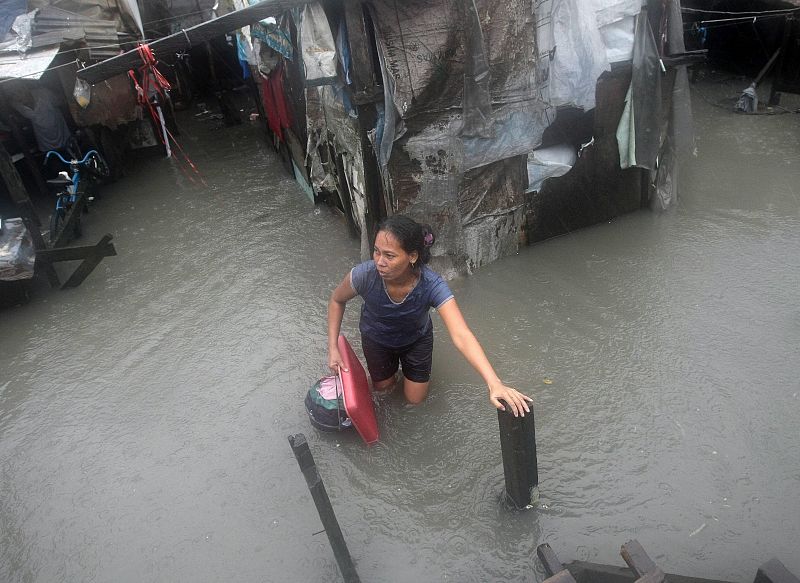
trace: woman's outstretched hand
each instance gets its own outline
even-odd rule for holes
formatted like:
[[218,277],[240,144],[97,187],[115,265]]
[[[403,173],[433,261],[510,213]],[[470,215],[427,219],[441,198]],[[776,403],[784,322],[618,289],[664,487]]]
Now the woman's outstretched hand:
[[506,386],[501,383],[494,385],[489,385],[489,397],[491,402],[497,409],[505,411],[506,409],[500,401],[504,401],[510,406],[515,417],[524,416],[526,412],[531,412],[528,403],[532,403],[533,399],[513,388]]
[[331,347],[329,350],[329,354],[328,365],[333,375],[340,374],[340,371],[349,372],[345,365],[343,360],[337,347]]

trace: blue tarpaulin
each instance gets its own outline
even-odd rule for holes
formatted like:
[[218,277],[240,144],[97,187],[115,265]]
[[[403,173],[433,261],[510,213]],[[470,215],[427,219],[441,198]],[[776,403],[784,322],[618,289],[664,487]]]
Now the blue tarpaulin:
[[10,30],[16,17],[26,12],[27,10],[27,4],[26,0],[5,0],[0,3],[0,41],[4,40],[6,35]]

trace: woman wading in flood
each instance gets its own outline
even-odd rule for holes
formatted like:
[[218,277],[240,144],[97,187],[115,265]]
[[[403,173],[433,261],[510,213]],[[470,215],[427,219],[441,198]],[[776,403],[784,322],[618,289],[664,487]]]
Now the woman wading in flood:
[[481,346],[469,328],[446,282],[426,265],[430,259],[429,249],[435,239],[431,230],[406,217],[394,215],[380,222],[374,244],[373,260],[362,263],[353,268],[332,293],[328,309],[329,366],[335,374],[339,368],[346,371],[337,344],[346,303],[358,295],[363,299],[360,327],[363,351],[374,389],[379,391],[392,389],[396,383],[396,373],[401,365],[404,378],[403,387],[405,397],[412,405],[422,402],[428,393],[432,362],[433,328],[429,312],[431,306],[438,311],[456,347],[487,383],[490,402],[499,409],[504,410],[501,399],[510,406],[515,416],[523,415],[530,410],[528,404],[532,399],[501,382],[487,358]]

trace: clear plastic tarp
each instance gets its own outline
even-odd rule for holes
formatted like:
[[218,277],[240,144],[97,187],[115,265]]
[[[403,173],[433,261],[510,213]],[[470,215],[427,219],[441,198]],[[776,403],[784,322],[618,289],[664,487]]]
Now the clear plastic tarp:
[[527,165],[528,177],[528,192],[540,191],[545,180],[549,178],[559,177],[564,175],[571,170],[577,160],[577,151],[573,146],[565,144],[535,150],[528,155]]
[[534,0],[534,12],[536,16],[537,52],[539,59],[539,77],[542,95],[553,105],[571,105],[587,110],[595,107],[595,89],[597,80],[602,73],[610,69],[611,63],[627,61],[632,58],[634,40],[634,18],[641,10],[643,0]]

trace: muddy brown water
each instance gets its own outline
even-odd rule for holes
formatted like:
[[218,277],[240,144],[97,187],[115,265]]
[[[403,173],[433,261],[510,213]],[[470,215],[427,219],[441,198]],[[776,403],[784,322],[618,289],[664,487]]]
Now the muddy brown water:
[[[636,537],[666,571],[750,582],[758,565],[774,555],[800,574],[800,312],[800,155],[800,115],[738,117],[719,107],[719,92],[735,95],[742,89],[734,82],[695,97],[698,154],[684,170],[682,200],[671,213],[641,212],[541,244],[451,283],[463,311],[503,379],[535,396],[541,485],[538,509],[518,514],[500,504],[503,481],[496,417],[477,377],[457,354],[437,317],[434,377],[429,401],[414,409],[391,397],[378,403],[382,442],[368,450],[352,435],[321,435],[310,427],[301,404],[306,389],[324,370],[326,297],[360,253],[339,217],[309,202],[253,128],[213,129],[208,123],[189,127],[181,139],[210,186],[193,186],[172,162],[155,158],[139,162],[136,172],[108,188],[84,223],[87,241],[113,232],[119,256],[106,259],[80,288],[65,292],[40,292],[29,305],[0,313],[0,580],[9,582],[276,581],[325,582],[338,580],[338,569],[286,437],[306,433],[363,582],[539,581],[543,575],[533,560],[535,545],[547,541],[563,557],[619,564],[619,545]],[[355,338],[358,308],[349,306],[343,329]]]

